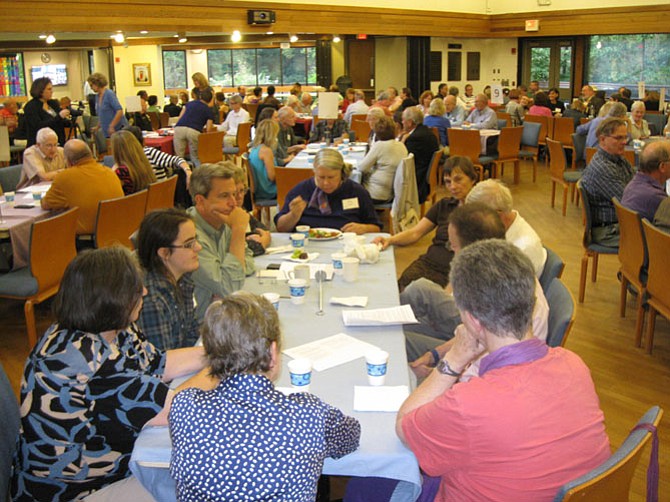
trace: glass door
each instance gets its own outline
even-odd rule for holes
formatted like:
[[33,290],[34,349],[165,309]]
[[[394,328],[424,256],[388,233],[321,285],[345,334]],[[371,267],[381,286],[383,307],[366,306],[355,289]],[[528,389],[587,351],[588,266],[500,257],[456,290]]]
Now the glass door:
[[553,87],[559,88],[561,99],[569,103],[573,95],[572,91],[574,54],[573,39],[556,39],[554,40],[526,40],[524,44],[523,65],[522,75],[524,84],[528,85],[530,81],[537,80],[541,89],[546,90]]

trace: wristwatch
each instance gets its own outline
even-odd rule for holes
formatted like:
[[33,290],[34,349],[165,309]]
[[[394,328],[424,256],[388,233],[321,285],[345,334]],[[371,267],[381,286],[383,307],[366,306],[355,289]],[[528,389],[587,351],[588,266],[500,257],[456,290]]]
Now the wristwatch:
[[461,373],[456,371],[451,368],[446,358],[440,361],[436,367],[437,371],[442,374],[454,377],[460,377]]

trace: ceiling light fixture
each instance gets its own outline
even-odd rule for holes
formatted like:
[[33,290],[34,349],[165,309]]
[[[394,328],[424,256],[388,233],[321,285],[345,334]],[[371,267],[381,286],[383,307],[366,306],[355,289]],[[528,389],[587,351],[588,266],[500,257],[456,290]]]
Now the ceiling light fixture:
[[339,43],[341,40],[339,36],[340,35],[335,35],[332,40],[335,43]]
[[47,44],[52,44],[56,42],[56,38],[53,34],[49,34],[46,38],[46,40],[45,40]]
[[185,33],[181,33],[179,34],[178,35],[178,42],[181,44],[186,43],[188,40]]
[[140,33],[141,34],[145,35],[149,33],[147,30],[141,30]]
[[267,30],[266,35],[272,35],[275,33],[272,31],[268,31]]
[[241,34],[239,30],[234,30],[231,36],[231,41],[235,43],[240,42],[242,38]]
[[294,43],[298,41],[299,39],[297,35],[290,35],[290,37],[289,39],[291,43]]
[[40,39],[46,39],[47,37],[47,35],[46,34],[42,34],[37,37]]
[[121,44],[124,43],[125,39],[125,37],[123,33],[122,32],[118,32],[110,36],[116,41],[116,42]]

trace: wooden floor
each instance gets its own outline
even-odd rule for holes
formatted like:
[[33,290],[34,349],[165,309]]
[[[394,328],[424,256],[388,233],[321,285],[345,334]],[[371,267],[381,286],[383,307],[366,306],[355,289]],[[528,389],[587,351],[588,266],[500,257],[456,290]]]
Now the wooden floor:
[[[618,263],[616,255],[601,256],[597,283],[587,282],[585,303],[577,306],[576,320],[566,347],[580,355],[591,370],[606,418],[607,430],[614,449],[621,444],[638,418],[652,405],[659,405],[670,414],[670,322],[660,317],[657,322],[654,351],[650,357],[643,349],[634,348],[634,299],[629,298],[626,318],[620,318],[618,313],[619,283],[616,278]],[[523,166],[521,184],[511,187],[517,210],[537,231],[546,245],[559,254],[567,264],[562,279],[576,298],[578,293],[580,266],[583,253],[581,246],[582,230],[580,209],[569,203],[567,216],[562,217],[560,207],[550,208],[550,185],[547,169],[540,165],[537,183],[531,183],[529,166]],[[3,327],[0,337],[0,359],[17,393],[23,364],[28,353],[23,316],[23,304],[0,299],[0,315]],[[667,475],[670,468],[670,431],[666,425],[668,421],[667,416],[660,424],[660,489],[659,500],[670,500],[670,481]],[[646,471],[649,456],[646,450],[635,474],[630,501],[645,501]],[[431,239],[425,238],[415,246],[395,250],[399,272],[428,245]],[[52,320],[49,303],[36,308],[38,332],[43,332]],[[503,180],[509,183],[513,182],[510,168]]]

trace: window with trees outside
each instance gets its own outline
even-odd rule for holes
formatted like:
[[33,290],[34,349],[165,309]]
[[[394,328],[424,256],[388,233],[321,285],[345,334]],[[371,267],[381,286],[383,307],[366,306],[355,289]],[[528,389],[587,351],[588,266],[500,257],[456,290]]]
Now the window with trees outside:
[[173,51],[165,50],[162,54],[163,59],[164,89],[170,89],[187,88],[186,56],[186,52],[183,50],[179,50]]
[[295,82],[307,84],[316,84],[316,50],[313,46],[287,49],[271,48],[245,49],[215,49],[207,51],[208,73],[210,84],[215,86],[234,87],[241,85],[247,86],[280,85],[289,85]]
[[609,92],[624,86],[632,90],[633,96],[637,96],[638,82],[644,80],[646,89],[657,89],[668,86],[670,82],[670,34],[650,34],[591,36],[589,46],[587,78],[589,84],[593,85],[598,89]]

